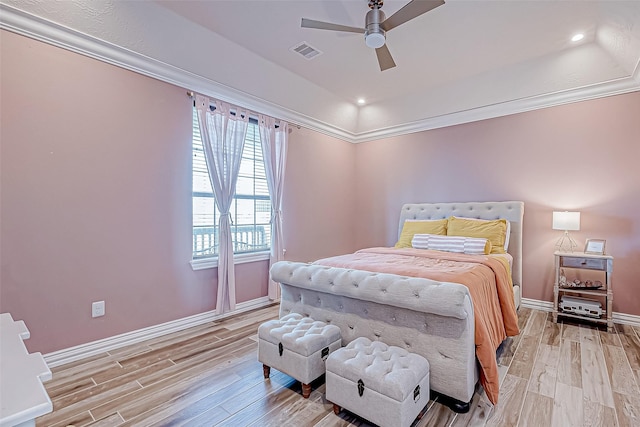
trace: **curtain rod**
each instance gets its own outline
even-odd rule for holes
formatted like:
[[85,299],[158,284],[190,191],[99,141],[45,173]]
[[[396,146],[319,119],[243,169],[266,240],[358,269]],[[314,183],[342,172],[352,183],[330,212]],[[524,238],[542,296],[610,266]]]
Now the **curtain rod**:
[[[187,91],[186,94],[189,98],[195,99],[195,93],[192,91]],[[298,124],[295,124],[290,122],[286,122],[292,127],[297,127],[295,128],[299,129],[302,127]],[[253,114],[257,114],[259,113],[255,113]]]

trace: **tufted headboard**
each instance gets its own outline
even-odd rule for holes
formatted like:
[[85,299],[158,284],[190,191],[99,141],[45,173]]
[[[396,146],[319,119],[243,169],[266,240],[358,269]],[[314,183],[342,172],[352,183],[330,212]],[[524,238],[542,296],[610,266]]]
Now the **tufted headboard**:
[[504,218],[510,222],[510,232],[508,252],[513,257],[512,276],[514,286],[522,287],[522,241],[524,202],[520,201],[506,201],[502,202],[472,202],[450,203],[429,203],[407,204],[403,205],[400,216],[398,237],[406,219],[442,219],[452,216],[490,220]]

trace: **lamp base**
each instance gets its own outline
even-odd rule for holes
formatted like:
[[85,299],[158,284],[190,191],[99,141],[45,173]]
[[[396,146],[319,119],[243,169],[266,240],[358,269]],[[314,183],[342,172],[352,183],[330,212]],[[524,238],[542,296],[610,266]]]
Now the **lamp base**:
[[565,231],[561,238],[555,243],[556,250],[563,252],[574,252],[578,246],[576,241],[569,235],[568,231]]

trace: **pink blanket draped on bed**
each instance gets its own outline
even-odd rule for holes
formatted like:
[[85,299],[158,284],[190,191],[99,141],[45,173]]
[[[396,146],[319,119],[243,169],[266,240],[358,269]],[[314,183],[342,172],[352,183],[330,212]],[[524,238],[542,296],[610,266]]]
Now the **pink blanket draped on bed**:
[[468,287],[474,308],[476,355],[481,366],[480,381],[490,401],[494,404],[498,402],[499,386],[499,377],[496,358],[496,350],[506,337],[518,335],[519,331],[510,273],[505,262],[490,256],[464,254],[408,248],[402,249],[380,247],[361,250],[356,253],[317,260],[315,264],[383,273],[387,273],[463,284]]

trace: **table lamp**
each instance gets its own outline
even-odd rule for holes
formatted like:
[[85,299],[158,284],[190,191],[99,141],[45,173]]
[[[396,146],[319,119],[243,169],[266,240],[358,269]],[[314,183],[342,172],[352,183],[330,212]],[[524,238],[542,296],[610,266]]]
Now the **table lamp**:
[[553,211],[553,221],[552,228],[555,230],[563,230],[564,234],[558,240],[555,246],[558,251],[573,252],[577,248],[577,244],[573,238],[569,235],[569,231],[575,231],[580,230],[580,212],[558,211]]

